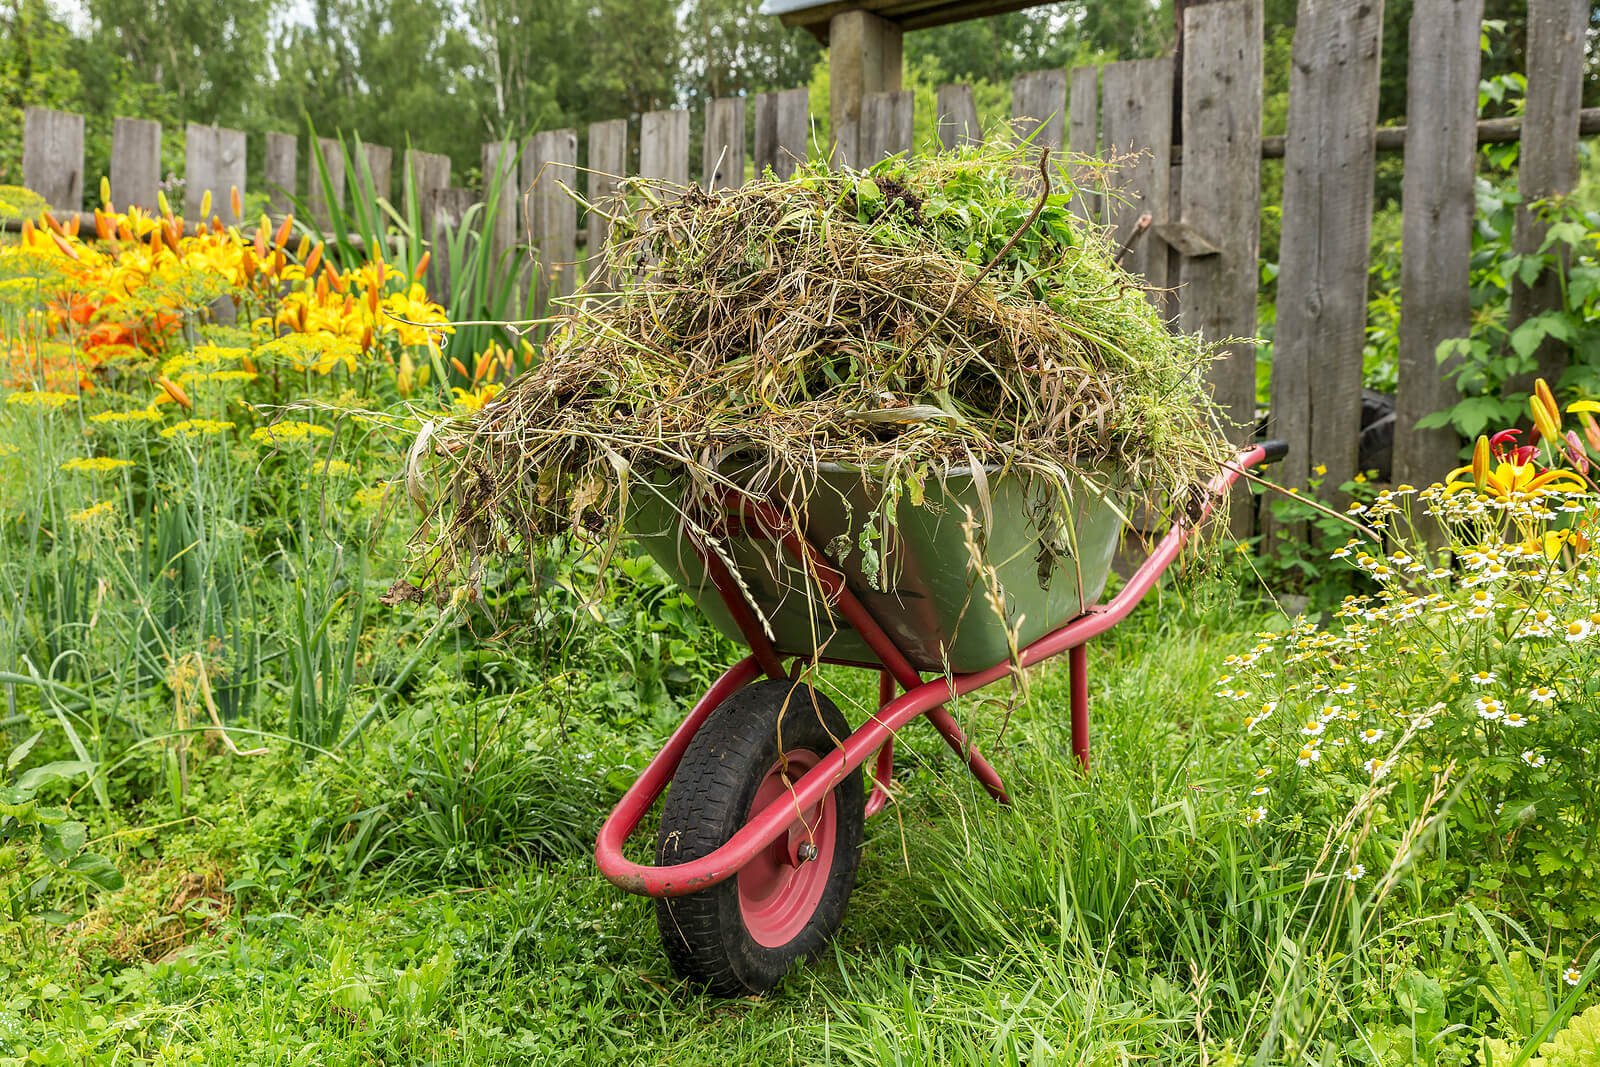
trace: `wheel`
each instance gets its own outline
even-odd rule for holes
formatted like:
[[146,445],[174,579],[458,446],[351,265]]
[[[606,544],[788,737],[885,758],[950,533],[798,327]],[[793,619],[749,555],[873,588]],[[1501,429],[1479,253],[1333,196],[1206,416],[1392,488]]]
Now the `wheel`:
[[[795,963],[818,953],[840,926],[857,872],[864,819],[863,781],[858,767],[792,825],[789,831],[733,877],[698,893],[656,900],[657,923],[666,953],[676,972],[720,995],[760,993],[771,989]],[[851,731],[844,717],[828,698],[804,684],[782,680],[751,683],[717,707],[696,735],[675,774],[663,808],[657,848],[658,865],[678,865],[709,854],[831,752]]]

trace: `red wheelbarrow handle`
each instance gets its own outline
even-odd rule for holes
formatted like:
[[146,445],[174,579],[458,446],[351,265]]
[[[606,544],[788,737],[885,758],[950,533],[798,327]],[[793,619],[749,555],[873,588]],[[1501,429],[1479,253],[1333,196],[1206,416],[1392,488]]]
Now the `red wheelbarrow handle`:
[[[979,672],[938,678],[920,684],[883,706],[831,753],[796,782],[791,793],[757,813],[723,845],[704,857],[676,866],[658,866],[635,863],[623,856],[623,845],[668,785],[694,736],[712,712],[732,694],[764,673],[755,656],[746,657],[725,672],[697,704],[613,810],[597,837],[595,856],[598,868],[609,881],[627,891],[655,897],[678,896],[699,891],[728,879],[790,828],[797,812],[811,809],[844,777],[864,763],[908,721],[941,707],[950,700],[1007,676],[1014,668],[1009,661]],[[1106,605],[1098,605],[1020,650],[1019,660],[1025,668],[1070,650],[1081,656],[1083,644],[1125,618],[1175,559],[1191,535],[1244,470],[1287,453],[1284,442],[1268,442],[1241,451],[1212,478],[1197,509],[1177,521],[1120,592]],[[1082,746],[1087,746],[1086,707],[1074,692],[1074,718],[1083,717]],[[1074,690],[1082,684],[1083,670],[1074,670]],[[1081,724],[1074,722],[1075,745]]]

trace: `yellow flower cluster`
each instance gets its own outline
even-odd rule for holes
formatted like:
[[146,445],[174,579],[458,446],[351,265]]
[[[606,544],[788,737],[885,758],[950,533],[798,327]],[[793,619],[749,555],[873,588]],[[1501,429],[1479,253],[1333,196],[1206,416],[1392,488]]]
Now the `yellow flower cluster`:
[[160,431],[160,436],[165,439],[176,437],[195,438],[224,433],[236,427],[234,422],[201,418],[181,421]]
[[61,464],[60,469],[64,471],[95,474],[111,472],[133,466],[132,462],[128,460],[99,456],[95,457],[76,457]]
[[255,429],[250,435],[250,440],[255,443],[270,446],[280,446],[305,441],[311,437],[330,437],[333,432],[330,428],[305,421],[282,421]]

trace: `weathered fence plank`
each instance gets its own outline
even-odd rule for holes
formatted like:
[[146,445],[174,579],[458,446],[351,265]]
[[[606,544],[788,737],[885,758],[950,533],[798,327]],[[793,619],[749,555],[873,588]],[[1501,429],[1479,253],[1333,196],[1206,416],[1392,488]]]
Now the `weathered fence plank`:
[[1168,57],[1112,63],[1104,67],[1101,103],[1102,141],[1107,157],[1120,161],[1107,172],[1108,199],[1105,208],[1115,247],[1132,240],[1123,263],[1128,270],[1143,277],[1150,288],[1146,294],[1154,305],[1166,312],[1167,258],[1165,245],[1149,233],[1135,238],[1136,222],[1147,213],[1155,226],[1167,222],[1169,205],[1170,155],[1172,124],[1172,60]]
[[[314,222],[325,231],[331,228],[332,208],[336,207],[342,212],[345,200],[345,159],[339,139],[316,137],[308,180],[307,204]],[[327,181],[323,182],[323,169],[326,173]],[[320,168],[317,162],[320,155]]]
[[[1181,273],[1180,326],[1214,341],[1255,335],[1258,268],[1263,21],[1260,0],[1221,0],[1185,10],[1182,121],[1185,150],[1181,195],[1181,221],[1199,232],[1220,250],[1217,254],[1184,259]],[[1255,412],[1255,345],[1237,342],[1207,372],[1212,395],[1228,422],[1229,439],[1241,444],[1252,435]],[[1249,536],[1253,526],[1251,496],[1240,484],[1230,503],[1230,526],[1236,536]]]
[[534,246],[537,264],[534,294],[534,317],[556,313],[550,306],[551,299],[570,295],[575,289],[576,267],[576,202],[561,186],[576,189],[577,135],[573,128],[535,133],[523,154],[521,183],[529,192],[530,240]]
[[1062,147],[1067,99],[1067,73],[1063,68],[1018,74],[1013,80],[1012,95],[1012,114],[1017,140],[1030,140],[1037,147],[1050,146],[1054,152]]
[[1281,485],[1306,488],[1312,465],[1325,465],[1324,496],[1338,502],[1337,488],[1357,474],[1366,318],[1366,289],[1374,181],[1374,133],[1378,104],[1383,1],[1350,4],[1343,0],[1300,0],[1294,38],[1283,186],[1282,236],[1271,379],[1271,436],[1289,441],[1290,450],[1276,479]]
[[689,112],[684,110],[649,111],[641,117],[640,150],[640,175],[645,178],[660,180],[685,187],[689,180]]
[[1470,333],[1470,257],[1474,213],[1475,125],[1483,0],[1415,0],[1411,26],[1408,80],[1406,165],[1402,183],[1402,255],[1398,371],[1393,478],[1420,487],[1441,479],[1455,464],[1461,443],[1452,428],[1417,429],[1418,419],[1452,406],[1459,394],[1435,355],[1441,342]]
[[[490,260],[498,269],[506,255],[518,240],[520,190],[518,173],[519,159],[518,147],[514,139],[482,143],[480,152],[482,180],[481,200],[485,205],[486,216],[483,224],[490,241]],[[492,191],[497,196],[493,205],[489,203]]]
[[709,192],[743,186],[745,177],[745,101],[743,97],[713,99],[707,102],[703,146],[703,186]]
[[297,188],[297,139],[294,135],[270,132],[265,135],[264,179],[269,195],[269,212],[276,217],[284,217],[292,211],[292,199]]
[[758,177],[769,167],[780,180],[792,177],[801,162],[808,158],[810,132],[809,93],[805,88],[757,95],[755,104],[754,169]]
[[965,146],[982,144],[983,138],[971,86],[966,84],[951,84],[938,87],[936,97],[936,129],[941,147],[947,150]]
[[610,234],[610,220],[607,213],[620,210],[616,200],[620,182],[627,170],[627,121],[622,119],[593,123],[589,128],[586,197],[594,207],[587,215],[587,255],[586,276],[596,279],[592,288],[609,288],[613,282],[606,270],[604,249]]
[[[1518,184],[1521,201],[1514,220],[1513,251],[1532,256],[1540,252],[1550,227],[1539,215],[1537,202],[1572,192],[1579,179],[1578,131],[1584,73],[1584,47],[1590,12],[1589,0],[1528,0],[1526,92]],[[1529,287],[1514,279],[1511,297],[1510,324],[1512,328],[1545,311],[1563,307],[1561,272],[1546,268]],[[1554,337],[1546,337],[1535,353],[1537,374],[1556,384],[1570,360],[1570,346]],[[1531,392],[1532,374],[1515,383]]]
[[432,248],[428,271],[429,294],[436,300],[447,304],[452,284],[450,256],[445,252],[451,236],[462,223],[471,207],[479,201],[477,193],[469,188],[435,187],[424,194],[419,192],[423,217],[428,220],[426,232]]
[[[387,200],[391,197],[393,150],[390,146],[362,143],[361,150],[371,182],[373,195]],[[358,184],[359,175],[351,175],[351,186],[359,195],[361,191]]]
[[[1070,70],[1070,88],[1068,138],[1068,150],[1073,156],[1096,157],[1099,151],[1099,68],[1092,66],[1079,66]],[[1082,218],[1099,220],[1102,200],[1098,194],[1086,188],[1073,197],[1072,210]],[[1074,176],[1086,185],[1101,180],[1097,167]]]
[[431,241],[435,232],[433,213],[438,201],[433,195],[436,191],[449,188],[451,173],[450,156],[407,149],[405,155],[405,168],[408,176],[404,209],[409,217],[413,209],[413,195],[421,234]]
[[242,131],[190,123],[186,130],[185,215],[198,221],[204,196],[210,191],[212,214],[220,217],[225,224],[237,224],[240,220],[232,213],[231,192],[236,187],[242,195],[246,187],[246,136]]
[[23,159],[23,185],[41,196],[52,209],[63,212],[76,212],[82,210],[84,177],[84,120],[81,115],[39,107],[28,107],[24,114]]
[[867,167],[893,155],[913,152],[914,126],[914,93],[908,90],[871,93],[865,95],[862,102],[859,147],[860,157],[855,166]]
[[161,180],[161,124],[157,121],[118,117],[114,120],[112,150],[109,171],[109,183],[112,202],[120,211],[134,205],[151,212],[157,208],[157,195]]

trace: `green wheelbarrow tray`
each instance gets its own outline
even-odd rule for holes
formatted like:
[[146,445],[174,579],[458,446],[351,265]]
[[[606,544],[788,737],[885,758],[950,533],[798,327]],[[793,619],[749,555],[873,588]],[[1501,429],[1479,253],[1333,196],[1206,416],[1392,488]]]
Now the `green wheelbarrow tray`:
[[[1069,484],[1071,506],[1064,519],[1050,519],[1061,511],[1048,507],[1051,486],[1018,472],[985,467],[989,507],[970,467],[927,478],[921,506],[901,496],[891,522],[883,521],[883,484],[868,471],[822,463],[805,495],[802,532],[842,574],[848,586],[916,668],[959,675],[990,668],[1009,659],[1013,645],[1007,630],[1014,627],[1016,647],[1025,646],[1089,609],[1104,590],[1123,521],[1118,495],[1080,480]],[[766,537],[739,536],[736,522],[725,531],[711,521],[724,562],[730,563],[749,603],[765,622],[777,653],[869,664],[880,662],[867,643],[834,611],[796,558]],[[745,640],[699,554],[683,535],[679,509],[687,479],[663,473],[633,488],[626,530],[674,578],[718,629],[736,642]],[[983,561],[993,567],[1005,605],[1004,623],[990,604],[990,584],[978,573],[964,528],[968,508],[982,527]],[[1056,522],[1055,551],[1045,550],[1038,522]],[[781,485],[775,499],[791,498]]]

